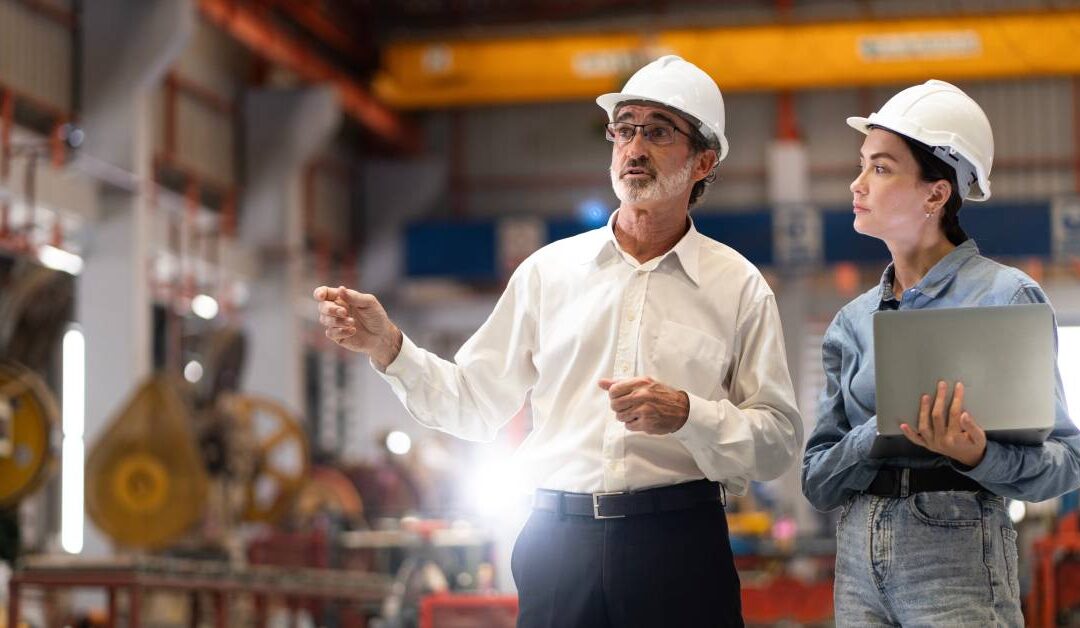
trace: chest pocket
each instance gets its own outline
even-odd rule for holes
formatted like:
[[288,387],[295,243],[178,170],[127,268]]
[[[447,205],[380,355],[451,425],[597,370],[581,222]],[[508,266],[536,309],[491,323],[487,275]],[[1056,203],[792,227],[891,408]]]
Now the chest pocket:
[[651,352],[652,362],[659,372],[645,374],[661,382],[704,398],[710,398],[719,386],[728,362],[728,344],[722,340],[693,328],[669,321],[663,321]]

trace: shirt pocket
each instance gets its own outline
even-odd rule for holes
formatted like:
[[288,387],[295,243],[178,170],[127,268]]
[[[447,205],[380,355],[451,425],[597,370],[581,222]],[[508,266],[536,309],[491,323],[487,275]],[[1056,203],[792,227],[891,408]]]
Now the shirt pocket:
[[691,327],[669,321],[663,321],[651,351],[652,362],[657,369],[657,373],[645,373],[657,381],[705,399],[711,399],[719,386],[728,360],[728,344],[722,340]]

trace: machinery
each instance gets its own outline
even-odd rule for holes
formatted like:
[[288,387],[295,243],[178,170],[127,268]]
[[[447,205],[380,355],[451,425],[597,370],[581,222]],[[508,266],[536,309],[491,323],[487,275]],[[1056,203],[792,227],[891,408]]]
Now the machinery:
[[20,538],[15,506],[45,483],[55,468],[59,415],[55,398],[46,381],[57,345],[72,312],[74,292],[71,275],[48,269],[27,258],[0,256],[0,529],[0,559],[13,560],[18,553]]
[[200,540],[223,546],[232,527],[239,521],[277,523],[289,512],[308,474],[308,442],[297,418],[282,405],[270,399],[236,393],[243,356],[244,339],[238,330],[225,328],[207,335],[202,351],[206,374],[195,387],[174,374],[156,373],[140,385],[97,442],[87,458],[87,511],[93,521],[119,544],[132,548],[158,550],[175,544],[198,523],[204,524]]
[[39,376],[30,369],[13,362],[0,363],[0,509],[8,509],[38,488],[47,477],[54,466],[54,457],[52,451],[52,434],[58,415],[52,394]]

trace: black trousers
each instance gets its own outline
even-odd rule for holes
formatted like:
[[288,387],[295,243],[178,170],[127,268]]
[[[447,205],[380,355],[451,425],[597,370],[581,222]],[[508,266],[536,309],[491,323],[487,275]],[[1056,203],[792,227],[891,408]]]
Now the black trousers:
[[518,628],[701,628],[742,626],[739,578],[734,566],[723,507],[718,503],[705,503],[692,509],[606,520],[534,510],[515,543],[511,564],[519,595]]

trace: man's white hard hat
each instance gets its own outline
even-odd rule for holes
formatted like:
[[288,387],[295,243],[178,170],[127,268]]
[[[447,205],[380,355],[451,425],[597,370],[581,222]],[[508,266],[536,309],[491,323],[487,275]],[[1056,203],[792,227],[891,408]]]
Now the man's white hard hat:
[[847,124],[867,135],[873,126],[884,128],[922,143],[930,147],[935,155],[954,168],[957,174],[958,190],[962,197],[974,201],[984,201],[990,197],[989,177],[993,161],[994,145],[990,122],[981,107],[958,87],[940,80],[930,80],[925,83],[904,89],[892,97],[876,112],[867,117],[847,117]]
[[728,151],[728,143],[724,134],[725,122],[725,110],[722,96],[718,86],[712,78],[698,67],[675,55],[669,55],[658,58],[640,69],[628,80],[621,92],[601,95],[595,100],[607,113],[610,121],[614,121],[614,114],[619,104],[631,101],[644,101],[657,103],[685,114],[704,136],[711,146],[718,150],[719,160],[723,160]]

